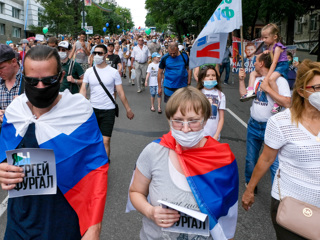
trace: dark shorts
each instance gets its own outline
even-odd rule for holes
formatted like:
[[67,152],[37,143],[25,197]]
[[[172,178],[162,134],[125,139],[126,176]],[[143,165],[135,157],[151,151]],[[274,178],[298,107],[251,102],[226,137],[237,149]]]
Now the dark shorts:
[[103,136],[110,137],[111,137],[115,120],[115,109],[105,110],[101,109],[97,109],[93,108],[95,114],[97,119],[100,130]]
[[171,96],[169,96],[165,94],[164,95],[164,102],[167,103],[170,97]]
[[276,233],[277,239],[278,240],[308,240],[288,230],[277,224],[276,219],[277,212],[279,205],[280,201],[273,198],[271,200],[271,216],[273,225]]

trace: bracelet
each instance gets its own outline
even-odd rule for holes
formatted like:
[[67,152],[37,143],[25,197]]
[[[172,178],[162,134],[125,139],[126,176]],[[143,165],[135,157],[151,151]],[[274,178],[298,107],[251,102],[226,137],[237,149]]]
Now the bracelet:
[[74,80],[77,85],[78,80],[76,79],[74,79]]

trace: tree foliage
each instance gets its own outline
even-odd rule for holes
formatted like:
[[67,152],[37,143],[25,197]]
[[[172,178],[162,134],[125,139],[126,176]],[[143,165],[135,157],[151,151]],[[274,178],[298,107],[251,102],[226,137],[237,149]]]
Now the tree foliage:
[[[154,22],[151,22],[155,25],[160,24],[168,24],[168,28],[180,35],[193,34],[198,35],[222,0],[150,0],[146,0],[146,9],[148,10],[148,14]],[[294,33],[294,20],[306,13],[313,8],[320,9],[320,0],[266,0],[242,0],[243,24],[244,34],[246,38],[250,39],[254,38],[253,34],[248,31],[249,28],[253,29],[258,20],[264,24],[271,22],[279,23],[282,19],[287,19],[288,24],[287,29],[288,36],[286,42],[292,42]],[[236,2],[240,0],[232,0]],[[151,19],[147,18],[148,22]]]
[[[46,26],[48,26],[50,32],[56,35],[61,34],[69,34],[76,35],[81,29],[82,18],[81,13],[83,9],[83,0],[36,0],[45,8],[44,13],[40,15],[40,21]],[[111,12],[107,12],[103,11],[93,4],[85,7],[85,12],[87,13],[85,20],[88,26],[93,26],[94,33],[104,34],[103,27],[106,27],[106,23],[110,23],[106,33],[121,33],[124,28],[124,30],[131,29],[134,25],[132,19],[131,13],[129,9],[114,5],[110,3],[105,3],[100,6],[111,10]],[[31,27],[39,33],[42,28]],[[118,30],[117,25],[121,25]]]

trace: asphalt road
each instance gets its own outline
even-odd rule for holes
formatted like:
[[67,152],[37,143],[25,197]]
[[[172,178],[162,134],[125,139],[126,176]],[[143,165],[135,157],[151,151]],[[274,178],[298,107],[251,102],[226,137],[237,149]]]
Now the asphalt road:
[[[101,239],[139,239],[139,233],[141,226],[141,214],[135,212],[125,213],[128,189],[135,163],[140,153],[148,143],[158,138],[169,131],[169,127],[164,113],[160,114],[150,111],[150,96],[148,88],[143,93],[136,93],[137,87],[129,85],[127,78],[123,80],[123,86],[131,107],[135,115],[134,120],[127,119],[125,111],[119,99],[117,99],[120,107],[120,117],[116,121],[111,142],[111,163],[109,171],[108,189],[108,193],[102,229]],[[270,200],[271,182],[269,173],[263,178],[259,184],[259,191],[256,197],[256,201],[249,212],[245,212],[241,206],[241,197],[245,189],[244,182],[244,172],[246,148],[246,128],[241,120],[245,123],[249,120],[249,110],[251,102],[243,103],[239,102],[238,83],[237,77],[235,77],[233,85],[231,77],[229,80],[229,85],[223,85],[223,91],[226,96],[228,110],[225,114],[225,121],[221,137],[221,142],[230,144],[232,150],[237,159],[240,179],[239,204],[239,212],[237,229],[235,239],[246,240],[256,239],[265,240],[271,240],[276,239],[272,225],[270,215]],[[0,238],[2,240],[6,223],[6,211],[0,218]],[[0,191],[0,205],[7,195],[5,191]],[[166,106],[163,104],[162,109]],[[194,81],[191,85],[195,85]]]

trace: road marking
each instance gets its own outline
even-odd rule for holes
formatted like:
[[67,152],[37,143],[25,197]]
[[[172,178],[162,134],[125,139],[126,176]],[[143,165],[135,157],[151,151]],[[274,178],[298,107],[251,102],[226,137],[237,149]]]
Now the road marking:
[[7,196],[0,205],[0,218],[6,210],[7,209],[8,197],[9,196]]
[[246,128],[247,128],[247,124],[239,117],[233,112],[228,108],[225,109],[237,120]]

